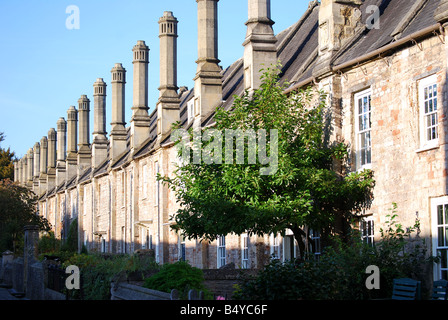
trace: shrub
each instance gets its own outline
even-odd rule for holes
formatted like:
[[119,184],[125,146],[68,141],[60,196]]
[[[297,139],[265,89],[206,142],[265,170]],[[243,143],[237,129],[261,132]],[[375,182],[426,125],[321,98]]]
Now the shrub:
[[126,279],[130,273],[141,272],[142,276],[148,272],[158,269],[158,265],[151,259],[147,257],[132,255],[109,255],[111,256],[96,254],[75,254],[63,264],[64,268],[70,265],[75,265],[79,267],[82,281],[81,281],[83,297],[82,298],[86,300],[109,300],[110,296],[111,282],[122,281]]
[[[419,224],[418,219],[414,226],[405,230],[399,223],[395,222],[397,216],[395,213],[396,205],[393,206],[393,214],[387,216],[386,230],[380,229],[382,240],[374,247],[368,246],[357,240],[349,244],[343,244],[337,241],[333,246],[325,249],[319,259],[308,259],[301,263],[273,261],[262,270],[256,278],[243,281],[234,294],[234,299],[285,300],[305,299],[312,300],[353,300],[379,298],[387,298],[391,297],[393,279],[400,277],[409,277],[423,281],[424,271],[433,258],[428,256],[424,240],[417,237],[411,239],[411,234],[418,230]],[[365,283],[367,278],[366,269],[370,264],[378,267],[380,271],[380,290],[367,290]],[[353,235],[353,239],[360,238]]]
[[191,266],[191,265],[183,261],[179,261],[175,263],[163,265],[160,271],[154,275],[146,279],[143,286],[147,288],[164,292],[170,293],[172,289],[178,290],[181,299],[185,299],[187,297],[189,289],[193,289],[198,291],[202,291],[207,295],[208,293],[203,283],[204,282],[204,278],[202,270]]

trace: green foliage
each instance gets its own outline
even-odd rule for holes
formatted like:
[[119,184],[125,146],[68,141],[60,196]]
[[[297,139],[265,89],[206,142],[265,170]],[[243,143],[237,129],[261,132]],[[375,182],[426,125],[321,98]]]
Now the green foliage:
[[41,231],[49,231],[51,227],[48,221],[43,217],[36,214],[37,197],[32,191],[25,187],[20,186],[8,179],[0,180],[0,251],[10,250],[18,254],[24,247],[19,245],[23,240],[24,232],[23,230],[26,225],[37,225]]
[[[144,256],[130,255],[115,255],[85,254],[75,254],[63,263],[64,268],[70,265],[75,265],[79,267],[82,281],[81,286],[82,284],[83,299],[88,300],[110,300],[111,282],[126,280],[131,273],[140,272],[142,276],[155,271],[159,268],[152,258]],[[78,291],[74,294],[80,294]]]
[[15,160],[15,153],[10,151],[10,148],[6,149],[0,148],[0,180],[5,179],[9,179],[13,180],[14,178],[14,165],[13,161]]
[[[238,289],[234,295],[235,299],[263,299],[294,300],[298,299],[311,300],[355,300],[391,297],[393,278],[408,277],[423,280],[422,271],[434,260],[427,256],[426,246],[423,239],[416,238],[411,241],[411,234],[415,232],[418,224],[406,230],[399,223],[395,222],[396,214],[388,215],[389,219],[386,230],[381,230],[382,236],[381,241],[374,247],[366,245],[360,241],[354,241],[349,244],[339,243],[332,247],[327,247],[319,259],[309,259],[302,263],[273,261],[254,279],[247,279]],[[377,266],[380,271],[380,290],[367,290],[365,283],[367,277],[366,268],[371,265]]]
[[70,224],[68,233],[67,238],[61,249],[61,250],[66,251],[73,252],[73,253],[78,251],[78,221],[76,217]]
[[[6,149],[4,149],[0,147],[0,180],[7,179],[14,180],[14,165],[13,161],[16,159],[15,154],[14,152],[11,152],[10,148]],[[0,142],[4,141],[5,136],[3,132],[0,132]]]
[[207,291],[203,284],[204,280],[202,270],[191,266],[188,262],[180,261],[175,263],[163,265],[159,272],[146,279],[143,286],[147,288],[164,292],[170,293],[172,289],[177,289],[182,300],[186,298],[189,290],[194,289],[198,291],[202,291],[206,293]]
[[[278,130],[278,162],[275,174],[261,175],[259,171],[267,166],[259,161],[254,164],[248,162],[248,140],[244,142],[244,164],[226,164],[224,160],[226,151],[224,140],[222,154],[214,155],[222,159],[222,164],[190,161],[177,168],[174,177],[161,177],[174,191],[181,207],[172,218],[176,223],[171,227],[188,237],[214,240],[217,236],[232,233],[268,234],[282,232],[287,229],[292,230],[303,254],[304,250],[303,227],[307,226],[327,234],[348,232],[335,227],[339,220],[350,221],[352,214],[369,206],[374,185],[373,174],[370,170],[353,173],[349,171],[347,166],[349,154],[347,145],[341,142],[328,143],[331,130],[328,119],[330,115],[325,105],[326,98],[325,94],[307,89],[291,95],[284,94],[285,84],[279,84],[278,67],[266,70],[261,87],[252,94],[246,93],[240,97],[236,97],[232,110],[216,109],[214,129],[222,133],[227,129],[246,131],[264,129],[269,134],[270,130]],[[273,155],[274,142],[271,135],[266,144],[267,157]],[[202,151],[206,150],[214,140],[202,144]],[[232,147],[233,156],[236,160],[236,150]],[[256,155],[260,150],[260,145],[256,145]]]
[[38,243],[38,251],[39,255],[43,256],[44,255],[53,255],[53,253],[57,252],[60,250],[61,246],[61,241],[55,237],[54,233],[55,232],[51,231],[40,236]]

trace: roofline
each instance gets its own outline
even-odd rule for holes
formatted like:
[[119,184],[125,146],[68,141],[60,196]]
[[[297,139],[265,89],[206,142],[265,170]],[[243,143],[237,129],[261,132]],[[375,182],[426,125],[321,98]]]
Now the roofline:
[[[388,51],[393,50],[405,44],[405,43],[415,41],[416,38],[420,38],[439,31],[443,33],[442,27],[442,23],[437,23],[433,25],[414,33],[394,42],[384,46],[369,53],[365,54],[361,56],[348,61],[342,64],[332,67],[332,72],[342,71],[344,69],[348,68],[376,57]],[[316,81],[316,77],[310,77],[285,90],[284,93],[287,94],[300,88],[312,82]]]

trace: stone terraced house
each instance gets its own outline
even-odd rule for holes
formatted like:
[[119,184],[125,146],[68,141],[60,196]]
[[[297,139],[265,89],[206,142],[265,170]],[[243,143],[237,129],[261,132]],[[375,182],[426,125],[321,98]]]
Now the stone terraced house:
[[[376,185],[372,207],[360,217],[359,224],[366,241],[375,241],[393,202],[397,203],[400,222],[407,227],[413,225],[417,217],[421,222],[419,236],[427,239],[433,254],[440,254],[443,260],[433,268],[434,279],[447,278],[448,221],[447,150],[447,109],[448,15],[448,0],[331,0],[311,1],[306,11],[295,24],[277,34],[273,32],[269,0],[248,0],[247,34],[241,36],[243,46],[240,59],[224,69],[219,66],[217,43],[217,20],[218,0],[197,0],[198,26],[198,57],[194,88],[177,87],[177,21],[172,12],[164,12],[159,21],[160,45],[160,97],[152,113],[148,113],[148,48],[144,41],[138,41],[132,50],[133,76],[133,106],[124,106],[125,69],[121,63],[112,67],[109,89],[113,97],[111,110],[105,106],[106,84],[102,78],[93,84],[94,125],[91,137],[89,124],[90,100],[85,94],[80,97],[77,108],[69,107],[66,119],[57,120],[57,126],[31,148],[26,156],[15,163],[15,179],[39,194],[39,213],[50,221],[57,237],[66,238],[70,222],[78,218],[79,248],[84,244],[88,250],[115,253],[131,253],[138,249],[153,249],[158,262],[167,263],[183,259],[200,268],[217,268],[230,263],[243,268],[257,268],[266,263],[272,255],[284,260],[298,254],[292,235],[287,229],[285,235],[246,236],[226,235],[210,243],[184,239],[170,229],[170,216],[176,213],[177,205],[174,193],[155,179],[158,172],[163,175],[172,173],[178,160],[170,135],[171,124],[179,120],[185,128],[213,126],[213,114],[216,107],[230,108],[236,95],[259,86],[260,68],[280,60],[282,67],[281,79],[291,82],[288,93],[310,85],[327,91],[333,116],[334,137],[350,144],[352,156],[351,165],[353,170],[371,168],[375,173]],[[105,128],[105,110],[112,115],[112,129],[108,137]],[[132,119],[124,119],[124,108],[132,107]],[[320,241],[317,232],[313,241]]]

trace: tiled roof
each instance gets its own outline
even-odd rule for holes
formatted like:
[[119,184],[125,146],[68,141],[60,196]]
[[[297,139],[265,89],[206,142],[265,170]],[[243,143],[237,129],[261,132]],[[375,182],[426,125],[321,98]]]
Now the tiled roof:
[[[394,31],[400,23],[406,22],[407,15],[411,10],[417,0],[410,1],[408,0],[365,0],[361,7],[361,11],[363,14],[363,22],[367,17],[367,7],[371,5],[377,5],[380,9],[379,28],[366,28],[363,34],[358,38],[353,40],[350,46],[339,53],[333,64],[340,65],[344,63],[376,50],[397,40],[392,36]],[[405,24],[401,33],[400,38],[410,35],[418,31],[435,24],[434,13],[440,1],[441,0],[428,0],[422,2],[423,6],[415,14],[410,20],[409,24]]]

